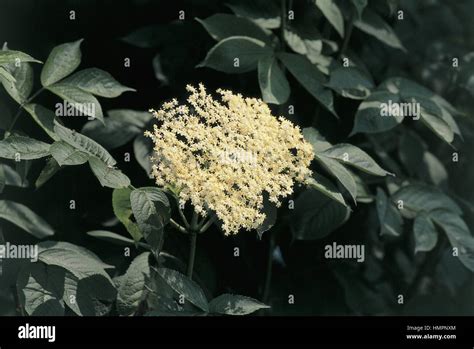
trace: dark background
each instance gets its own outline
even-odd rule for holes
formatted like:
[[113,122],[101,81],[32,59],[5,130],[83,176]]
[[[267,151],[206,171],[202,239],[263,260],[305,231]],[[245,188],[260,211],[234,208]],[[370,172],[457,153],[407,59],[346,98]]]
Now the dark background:
[[[115,99],[100,99],[103,110],[123,108],[141,110],[158,107],[165,99],[183,96],[185,84],[202,82],[211,90],[222,86],[252,96],[260,96],[257,79],[254,73],[227,75],[208,69],[195,69],[214,42],[194,18],[205,18],[215,13],[230,12],[220,1],[84,0],[0,0],[0,43],[7,42],[10,49],[23,51],[44,62],[53,46],[83,38],[81,68],[96,67],[109,71],[120,83],[137,89],[136,93],[128,92]],[[113,218],[110,190],[101,187],[87,166],[76,166],[63,169],[49,182],[39,189],[7,187],[1,196],[23,203],[34,210],[56,229],[55,239],[69,241],[89,248],[97,253],[107,262],[118,265],[119,274],[129,263],[122,258],[122,249],[85,236],[86,231],[101,229],[102,224]],[[348,286],[355,289],[356,298],[347,300],[333,270],[342,267],[330,265],[324,258],[319,247],[327,242],[292,242],[287,225],[283,223],[280,227],[280,250],[286,265],[275,263],[272,298],[274,314],[330,315],[351,313],[346,303],[357,302],[369,313],[379,289],[357,292],[358,282]],[[199,238],[196,268],[211,294],[231,292],[259,298],[264,279],[268,236],[259,241],[254,234],[225,237],[215,229]],[[474,283],[466,281],[466,291],[454,301],[446,296],[443,289],[405,310],[410,314],[474,314],[473,297]],[[146,25],[165,24],[177,20],[180,9],[186,11],[186,35],[171,34],[154,48],[141,48],[129,44],[120,39],[131,32]],[[460,195],[470,202],[474,201],[474,193],[472,157],[473,141],[472,125],[465,128],[466,138],[463,146],[465,165],[450,170],[450,183]],[[356,209],[345,226],[335,232],[337,241],[362,241],[378,231],[376,219],[372,211]],[[133,153],[130,143],[111,153],[118,161],[118,167],[128,175],[136,187],[154,184],[134,160],[129,163],[123,161],[124,152]],[[415,80],[421,76],[421,68],[434,57],[422,50],[431,44],[410,42],[418,33],[412,33],[412,37],[402,37],[409,50],[417,51],[415,62],[402,62]],[[352,118],[344,118],[340,123],[322,114],[317,122],[332,141],[346,140],[352,125]],[[305,102],[306,93],[295,86],[293,95],[302,96],[301,112],[296,121],[304,128],[314,121],[301,115],[314,115],[315,104]],[[165,248],[186,260],[187,242],[185,238],[174,233],[167,237]],[[47,139],[30,118],[24,112],[16,127],[36,139]],[[0,93],[0,121],[5,121],[16,112],[17,106],[2,89]],[[169,79],[169,84],[165,85],[155,77],[152,61],[158,52],[162,58],[162,67]],[[1,226],[6,238],[28,241],[28,236],[1,220]],[[374,47],[374,51],[365,52],[365,56],[379,63],[399,59],[396,54],[389,56],[380,56],[380,50]],[[354,113],[358,103],[346,100],[342,106],[337,99],[338,114]],[[58,100],[54,95],[44,93],[35,101],[50,107]],[[34,163],[27,178],[33,183],[44,164],[40,161]],[[86,120],[68,120],[68,127],[79,129]],[[454,96],[460,98],[467,110],[472,109],[472,102],[463,96]],[[288,294],[295,294],[296,303],[290,307],[286,301]],[[386,69],[375,78],[379,82],[393,71]],[[355,44],[364,42],[365,37],[355,33],[353,39]],[[125,230],[118,225],[108,229],[126,235]],[[240,246],[241,258],[233,258],[233,249]],[[39,84],[40,65],[35,65],[36,84]],[[461,26],[461,30],[470,35],[474,32],[471,27]],[[436,80],[426,80],[425,84],[433,89],[436,85]],[[69,200],[76,200],[76,210],[69,210]],[[443,22],[445,14],[428,17]],[[124,58],[131,58],[131,67],[124,67]],[[69,19],[71,9],[75,11],[76,20]],[[465,221],[472,227],[472,217],[467,216]],[[375,70],[376,66],[369,60],[366,64]],[[386,276],[397,281],[399,274]],[[394,242],[395,248],[405,242]],[[400,289],[406,287],[401,279]],[[400,257],[394,254],[393,261]],[[387,269],[390,275],[390,260]],[[460,16],[469,15],[461,11]]]

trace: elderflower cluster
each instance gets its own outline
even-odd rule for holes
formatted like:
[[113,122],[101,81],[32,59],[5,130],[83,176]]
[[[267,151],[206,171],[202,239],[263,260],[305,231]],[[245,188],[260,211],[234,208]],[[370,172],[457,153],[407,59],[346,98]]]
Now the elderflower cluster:
[[212,210],[222,222],[222,227],[226,235],[236,233],[241,229],[250,230],[259,227],[265,219],[265,215],[262,211],[265,192],[269,201],[279,206],[281,199],[292,193],[295,182],[304,182],[311,173],[308,167],[314,156],[312,146],[304,140],[299,128],[283,117],[275,118],[266,103],[259,99],[243,97],[226,90],[216,90],[222,100],[217,100],[207,93],[205,88],[201,83],[198,88],[188,85],[187,89],[190,93],[186,105],[179,105],[175,99],[162,105],[161,109],[157,111],[151,110],[158,122],[153,131],[144,133],[153,140],[154,149],[152,173],[158,186],[178,188],[180,205],[190,201],[196,212],[203,216]]

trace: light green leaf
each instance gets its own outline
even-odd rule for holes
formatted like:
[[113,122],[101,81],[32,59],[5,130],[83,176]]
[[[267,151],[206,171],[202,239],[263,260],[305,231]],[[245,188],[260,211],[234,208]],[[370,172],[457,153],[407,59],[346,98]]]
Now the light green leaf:
[[87,162],[89,158],[88,154],[77,149],[67,143],[63,141],[59,141],[52,144],[50,150],[51,154],[60,166],[64,166],[81,165]]
[[[95,230],[85,233],[88,235],[101,240],[113,243],[118,245],[125,246],[130,246],[135,244],[135,241],[133,240],[118,234],[109,231],[99,230]],[[119,190],[124,190],[122,189],[116,189]]]
[[332,89],[342,96],[347,98],[358,99],[366,99],[371,93],[371,91],[374,87],[373,79],[360,69],[355,67],[340,67],[331,72],[329,81],[326,86]]
[[109,117],[105,118],[103,123],[97,120],[87,122],[82,129],[83,134],[95,140],[107,149],[114,149],[127,143],[139,134],[143,133],[143,129],[152,118],[152,114],[148,112],[144,112],[126,109],[117,109],[108,112]]
[[262,94],[262,98],[266,103],[282,104],[286,102],[290,94],[290,89],[288,81],[279,66],[277,61],[274,56],[265,56],[258,61],[258,75],[259,83]]
[[266,309],[270,308],[268,305],[264,304],[259,301],[252,298],[239,295],[227,294],[222,294],[212,300],[209,304],[209,312],[214,314],[237,315],[247,315],[255,312],[261,309]]
[[112,204],[113,210],[115,215],[119,220],[125,227],[130,235],[131,235],[135,242],[138,242],[142,237],[142,235],[137,224],[133,222],[130,218],[132,215],[132,209],[130,199],[130,195],[132,191],[130,188],[124,188],[122,189],[114,189],[112,196]]
[[179,295],[184,296],[185,299],[197,307],[206,312],[209,312],[209,306],[206,298],[202,290],[199,285],[189,278],[182,274],[174,270],[165,268],[158,268],[157,272],[170,287]]
[[330,198],[340,203],[345,206],[347,206],[344,199],[342,195],[339,191],[336,186],[326,178],[316,173],[310,178],[306,181],[308,186],[315,189],[319,191]]
[[405,51],[405,49],[397,36],[393,30],[379,15],[368,8],[365,8],[361,19],[354,22],[354,26],[366,33],[376,38],[387,45],[394,48],[400,49]]
[[266,0],[240,0],[236,1],[232,1],[226,4],[237,16],[250,19],[262,28],[273,29],[280,27],[280,23],[281,23],[279,7],[273,2],[270,2]]
[[256,69],[259,59],[267,55],[271,54],[272,50],[266,46],[264,42],[260,40],[244,36],[233,36],[220,41],[212,48],[211,48],[203,62],[198,65],[198,67],[208,67],[226,73],[243,73]]
[[381,168],[369,155],[359,148],[350,144],[341,143],[334,146],[322,152],[321,155],[331,158],[335,159],[343,163],[354,167],[360,170],[373,175],[380,176],[386,176],[390,173]]
[[89,164],[91,169],[103,187],[116,188],[123,188],[128,187],[131,183],[129,178],[119,170],[108,165],[100,159],[96,157],[92,156],[89,159]]
[[341,12],[336,4],[334,0],[315,0],[315,4],[321,11],[326,18],[337,31],[341,37],[344,37],[344,20]]
[[403,219],[400,214],[398,210],[389,200],[387,196],[383,190],[377,187],[376,206],[377,212],[380,225],[380,234],[383,235],[400,236],[402,232]]
[[120,286],[118,287],[117,304],[117,309],[120,315],[128,316],[134,314],[143,300],[147,293],[145,286],[147,281],[150,277],[149,252],[144,252],[135,258],[130,265],[126,272],[121,279]]
[[35,185],[36,189],[40,188],[43,185],[50,179],[59,171],[60,167],[56,160],[53,158],[49,158],[39,175],[35,183]]
[[14,64],[17,63],[21,64],[26,62],[30,62],[43,63],[40,61],[35,59],[29,55],[25,53],[19,51],[9,50],[0,50],[0,65]]
[[421,121],[430,129],[440,138],[448,143],[452,142],[454,138],[454,133],[450,126],[442,119],[429,113],[422,108],[421,111]]
[[55,122],[54,130],[61,140],[72,146],[77,149],[83,152],[96,157],[102,161],[109,166],[113,166],[117,163],[110,154],[100,145],[91,139],[73,130],[69,129],[64,126],[60,125],[55,119],[54,124]]
[[93,95],[78,88],[71,84],[70,82],[65,81],[63,82],[56,83],[47,87],[48,90],[60,97],[69,103],[64,105],[59,104],[60,109],[57,108],[56,113],[62,116],[69,116],[72,112],[73,116],[82,115],[97,119],[103,122],[103,114],[101,106],[97,99]]
[[414,235],[415,239],[415,253],[420,252],[426,252],[432,250],[436,245],[438,238],[438,234],[435,227],[434,223],[426,213],[420,213],[415,219],[413,226]]
[[302,130],[303,135],[304,139],[308,142],[313,146],[313,150],[315,153],[319,153],[324,151],[329,148],[333,145],[325,140],[325,139],[315,128],[311,127],[307,127]]
[[250,20],[249,19],[228,14],[223,14],[217,13],[203,20],[196,18],[197,21],[204,27],[211,37],[217,41],[220,41],[232,36],[244,36],[257,39],[271,45],[271,36],[266,33],[262,28]]
[[22,136],[12,135],[7,138],[0,141],[0,158],[12,159],[17,160],[27,160],[38,159],[49,155],[49,151],[50,145],[41,141],[36,140],[28,137]]
[[22,63],[18,65],[12,64],[7,65],[6,69],[13,79],[13,80],[0,75],[0,80],[3,86],[7,92],[17,103],[22,104],[26,101],[31,93],[33,86],[33,69],[29,63]]
[[302,240],[314,240],[324,238],[344,223],[348,218],[350,214],[350,210],[345,206],[339,203],[318,191],[314,189],[307,189],[295,200],[295,207],[290,218],[290,228],[295,239]]
[[0,200],[0,218],[8,221],[12,223],[39,239],[54,235],[54,231],[48,223],[27,207],[22,204],[7,200]]
[[290,72],[303,87],[330,112],[337,117],[337,115],[334,109],[332,92],[324,86],[326,79],[316,66],[311,63],[308,59],[300,55],[285,53],[279,53],[278,57],[288,69]]
[[63,81],[63,82],[70,86],[74,86],[82,90],[98,96],[109,98],[114,98],[120,96],[123,92],[130,91],[136,91],[135,89],[122,85],[107,72],[97,68],[89,68],[77,72]]
[[55,134],[54,129],[54,120],[56,116],[52,111],[38,104],[30,103],[24,106],[24,108],[32,117],[35,122],[54,140],[59,140],[59,137]]
[[322,155],[316,155],[317,161],[332,175],[338,180],[349,193],[356,203],[357,188],[354,177],[352,175],[346,168],[337,161],[329,157]]
[[53,48],[46,62],[43,67],[41,74],[41,82],[44,87],[52,85],[70,74],[80,65],[81,59],[81,53],[80,46],[83,39],[73,42],[62,44]]

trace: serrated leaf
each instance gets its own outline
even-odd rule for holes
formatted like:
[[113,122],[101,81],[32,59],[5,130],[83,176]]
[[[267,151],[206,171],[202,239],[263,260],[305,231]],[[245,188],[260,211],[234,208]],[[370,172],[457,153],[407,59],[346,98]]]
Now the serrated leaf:
[[198,67],[206,67],[227,73],[243,73],[256,69],[259,59],[272,53],[271,49],[265,45],[264,41],[244,36],[233,36],[222,40],[209,50],[206,57],[203,62],[198,65]]
[[67,43],[54,47],[43,67],[41,74],[41,82],[44,87],[49,86],[59,81],[70,74],[80,65],[81,59],[81,53],[80,46],[83,39],[78,40],[78,41]]
[[163,242],[163,227],[169,222],[171,213],[170,204],[164,192],[157,188],[153,187],[144,187],[132,191],[130,195],[130,199],[132,210],[141,231],[146,240],[152,247],[155,253],[159,253]]
[[362,171],[373,175],[380,176],[386,176],[390,173],[381,168],[369,155],[359,148],[350,144],[341,143],[334,146],[324,151],[320,154],[325,156],[331,158],[335,159],[343,163],[354,167]]
[[239,295],[227,294],[223,294],[213,299],[209,304],[209,313],[232,315],[247,315],[255,312],[261,309],[267,309],[271,307],[259,301],[252,298]]
[[31,93],[33,86],[33,69],[29,63],[21,63],[18,65],[14,63],[7,65],[6,67],[7,72],[10,74],[13,80],[0,75],[0,80],[3,86],[7,92],[17,103],[22,104],[26,101]]
[[23,136],[12,135],[7,138],[0,141],[0,158],[12,159],[17,160],[27,160],[38,159],[49,155],[49,151],[50,145],[41,141],[35,140],[35,139]]
[[377,187],[376,206],[377,212],[380,225],[380,234],[382,235],[401,236],[402,230],[403,220],[398,210],[389,200],[387,196],[383,190]]
[[118,289],[117,302],[117,309],[120,315],[128,316],[133,314],[138,308],[147,292],[145,287],[147,279],[150,278],[149,252],[144,252],[135,258],[132,262],[124,275],[121,279],[120,285]]
[[151,113],[125,109],[117,109],[108,112],[109,117],[105,118],[103,123],[97,120],[87,122],[82,129],[83,134],[95,140],[107,149],[114,149],[127,143],[135,137],[143,132],[142,130],[151,119],[152,117]]
[[142,235],[137,224],[133,222],[130,218],[132,215],[132,209],[130,199],[130,195],[132,191],[130,188],[124,188],[122,189],[114,189],[112,196],[112,204],[113,210],[115,215],[119,220],[125,227],[130,235],[131,235],[135,242],[139,241],[142,237]]
[[55,124],[54,129],[55,133],[59,136],[59,138],[76,149],[93,156],[101,160],[109,166],[114,166],[116,162],[106,149],[91,139],[83,135],[60,124],[55,120],[54,123]]
[[52,111],[38,104],[30,103],[24,106],[24,108],[31,116],[36,123],[54,140],[59,140],[59,137],[55,134],[54,129],[54,120],[56,116]]
[[64,287],[62,286],[64,275],[64,271],[59,268],[51,268],[41,263],[32,263],[20,271],[16,285],[17,289],[20,290],[19,295],[19,300],[28,315],[41,316],[63,316],[65,312],[63,299]]
[[330,198],[340,203],[345,206],[347,206],[344,199],[342,195],[333,183],[326,178],[320,175],[315,173],[311,179],[310,177],[307,181],[308,186],[319,191]]
[[60,166],[64,166],[64,165],[68,166],[79,165],[83,164],[87,162],[89,158],[88,154],[77,149],[67,143],[63,141],[59,141],[52,144],[50,148],[51,154]]
[[315,4],[321,11],[326,18],[337,31],[341,37],[344,37],[344,20],[342,14],[334,0],[315,0]]
[[392,200],[396,205],[400,199],[403,203],[403,212],[408,211],[407,214],[410,214],[410,211],[415,212],[423,211],[428,212],[438,209],[443,209],[459,215],[462,212],[458,205],[450,198],[439,190],[434,187],[422,184],[413,184],[400,188],[397,192],[392,195]]
[[94,254],[90,251],[82,247],[67,242],[45,241],[38,244],[38,260],[39,260],[48,265],[55,265],[63,268],[67,270],[80,280],[97,275],[103,277],[113,285],[113,282],[105,270],[114,267],[104,263]]
[[361,19],[354,22],[354,26],[366,33],[376,38],[387,45],[394,48],[400,49],[405,51],[405,49],[397,36],[391,27],[386,23],[384,19],[374,12],[366,7],[363,13]]
[[122,85],[107,72],[97,68],[89,68],[77,72],[63,81],[65,83],[71,86],[74,86],[82,90],[95,95],[108,98],[114,98],[120,96],[123,92],[130,91],[136,91],[135,89]]
[[209,310],[209,306],[206,298],[204,293],[198,284],[189,278],[182,274],[174,270],[165,268],[158,268],[157,272],[170,287],[176,292],[180,295],[184,296],[185,299],[197,307],[206,312],[210,311]]
[[321,239],[327,236],[345,222],[348,218],[350,214],[350,210],[345,206],[339,203],[318,191],[314,189],[307,189],[295,200],[295,208],[290,218],[290,228],[295,239],[300,240],[312,240]]
[[97,99],[90,93],[78,88],[67,81],[56,83],[45,87],[50,91],[65,100],[69,104],[59,105],[62,109],[57,109],[56,113],[62,116],[69,116],[72,112],[75,116],[79,114],[103,121],[103,114],[101,106]]
[[329,157],[317,154],[316,157],[317,161],[333,176],[336,178],[349,193],[356,203],[357,188],[354,177],[352,175],[346,168],[337,161]]
[[7,200],[0,200],[0,218],[4,219],[12,223],[39,239],[54,235],[54,231],[48,223],[26,206],[22,204]]
[[119,170],[115,168],[109,166],[104,162],[100,159],[93,156],[88,159],[91,170],[97,178],[103,187],[116,188],[123,188],[128,187],[131,183],[129,178]]
[[271,44],[271,37],[260,27],[249,19],[228,14],[217,13],[203,20],[198,18],[195,19],[204,27],[211,37],[217,41],[225,39],[232,36],[244,36],[257,39],[267,43],[267,44]]
[[438,240],[438,234],[434,224],[427,214],[422,213],[416,216],[413,226],[413,229],[415,241],[415,253],[420,252],[426,252],[431,250],[435,247]]
[[278,57],[288,69],[290,72],[303,87],[330,112],[337,117],[334,106],[332,91],[324,87],[326,79],[316,66],[311,63],[307,58],[296,54],[280,53]]
[[373,79],[360,69],[355,67],[340,67],[330,73],[330,79],[326,86],[332,89],[343,97],[355,99],[366,99],[371,93],[371,91],[374,87]]
[[258,74],[259,84],[262,94],[262,98],[266,103],[283,104],[288,100],[290,93],[290,87],[288,81],[279,66],[277,61],[273,55],[271,56],[266,56],[260,59],[258,63]]

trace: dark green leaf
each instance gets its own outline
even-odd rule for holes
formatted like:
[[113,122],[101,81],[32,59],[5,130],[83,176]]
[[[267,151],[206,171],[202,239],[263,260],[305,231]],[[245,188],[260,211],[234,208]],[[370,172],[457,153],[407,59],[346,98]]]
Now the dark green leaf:
[[22,204],[6,200],[0,200],[0,218],[4,219],[14,224],[39,239],[41,239],[54,234],[54,231],[46,221]]
[[426,252],[432,250],[435,246],[437,242],[438,238],[438,234],[435,227],[434,223],[426,213],[420,213],[415,219],[413,226],[414,235],[415,239],[415,253],[420,252]]
[[49,151],[50,145],[41,141],[36,140],[28,137],[12,135],[7,138],[0,141],[0,158],[13,159],[17,161],[37,159],[44,157],[49,155]]
[[259,83],[262,94],[262,98],[266,103],[282,104],[286,102],[290,94],[290,89],[289,84],[284,74],[278,65],[278,63],[274,56],[266,56],[260,59],[258,63],[258,75]]
[[100,159],[93,156],[91,156],[88,161],[91,168],[94,174],[98,179],[102,186],[112,188],[123,188],[127,187],[131,184],[130,179],[119,170],[108,165]]

